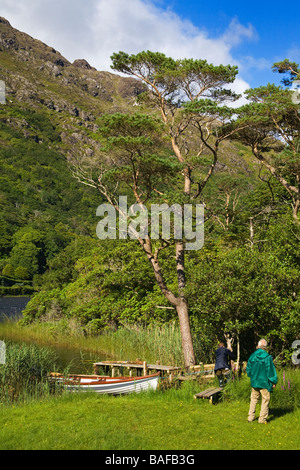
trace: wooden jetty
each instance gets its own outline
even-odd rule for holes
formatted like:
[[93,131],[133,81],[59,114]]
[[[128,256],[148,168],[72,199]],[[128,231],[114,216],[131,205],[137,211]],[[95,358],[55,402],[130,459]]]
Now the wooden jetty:
[[[215,377],[214,368],[215,364],[202,364],[191,366],[188,371],[189,372],[180,367],[162,365],[157,362],[156,364],[149,364],[145,361],[137,359],[136,361],[107,361],[97,362],[93,364],[94,368],[94,374],[99,376],[99,368],[103,370],[105,375],[109,375],[113,377],[121,376],[128,372],[129,377],[140,375],[146,376],[154,372],[160,372],[162,378],[167,376],[171,383],[174,379],[182,381],[191,380],[195,380],[199,378],[202,380],[213,380]],[[237,363],[232,363],[233,369],[237,369]],[[246,363],[243,363],[243,369]]]
[[105,374],[109,373],[108,374],[112,377],[123,375],[124,370],[128,372],[130,377],[137,375],[141,372],[143,376],[148,376],[150,371],[161,372],[161,375],[167,375],[167,376],[171,382],[174,377],[178,375],[182,369],[179,367],[162,365],[160,364],[149,364],[144,361],[140,361],[107,361],[97,362],[93,364],[94,370],[94,374],[98,376],[99,368],[103,369]]

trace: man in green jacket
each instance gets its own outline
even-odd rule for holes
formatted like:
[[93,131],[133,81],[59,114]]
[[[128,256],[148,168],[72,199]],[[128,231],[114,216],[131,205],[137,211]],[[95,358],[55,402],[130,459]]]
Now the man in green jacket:
[[252,388],[250,405],[248,417],[248,421],[251,422],[255,420],[255,414],[256,406],[261,395],[262,398],[261,409],[258,422],[266,425],[269,412],[270,393],[277,383],[277,373],[271,356],[266,352],[267,342],[265,339],[261,339],[258,344],[256,351],[249,358],[246,369],[247,374],[250,378],[251,386]]

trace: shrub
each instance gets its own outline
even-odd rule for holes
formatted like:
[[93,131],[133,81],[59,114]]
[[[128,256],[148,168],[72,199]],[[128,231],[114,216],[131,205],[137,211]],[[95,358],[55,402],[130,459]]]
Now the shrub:
[[20,266],[15,269],[15,277],[18,279],[24,280],[28,280],[30,279],[30,275],[27,268]]
[[14,277],[15,271],[12,265],[10,264],[8,264],[3,268],[2,273],[3,276]]

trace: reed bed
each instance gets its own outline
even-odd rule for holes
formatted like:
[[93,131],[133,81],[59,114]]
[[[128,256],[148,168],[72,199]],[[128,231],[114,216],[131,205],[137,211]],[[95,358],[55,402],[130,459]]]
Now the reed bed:
[[65,347],[75,348],[84,351],[91,351],[109,356],[115,360],[135,360],[138,358],[146,361],[150,363],[160,362],[162,364],[183,366],[183,358],[179,326],[174,323],[156,327],[147,328],[140,326],[124,325],[116,331],[106,330],[97,335],[86,335],[73,321],[61,320],[61,321],[49,323],[34,323],[30,325],[23,326],[18,323],[8,321],[0,324],[0,338],[10,339],[14,341],[22,341],[44,345],[59,345]]
[[55,371],[58,366],[58,358],[54,352],[46,348],[37,347],[36,345],[20,344],[9,342],[5,342],[6,348],[5,363],[0,365],[0,403],[3,405],[28,401],[28,400],[40,398],[53,393],[53,386],[50,386],[47,376],[50,372]]
[[125,326],[115,332],[108,331],[102,335],[99,339],[104,350],[114,357],[123,360],[132,360],[141,359],[151,363],[159,362],[161,364],[181,366],[183,357],[181,343],[180,333],[179,328],[174,324],[157,327],[147,328],[135,326]]
[[[57,346],[75,349],[82,351],[90,351],[113,360],[133,360],[140,359],[149,363],[156,363],[184,367],[184,363],[180,330],[177,322],[168,323],[163,325],[147,326],[128,324],[124,324],[116,330],[104,330],[96,334],[88,333],[73,319],[64,319],[56,321],[40,322],[24,325],[20,322],[10,321],[0,322],[0,338],[6,338],[15,341],[34,342],[41,345]],[[211,363],[214,359],[212,355],[213,351],[202,338],[194,335],[193,341],[196,359],[196,363]]]

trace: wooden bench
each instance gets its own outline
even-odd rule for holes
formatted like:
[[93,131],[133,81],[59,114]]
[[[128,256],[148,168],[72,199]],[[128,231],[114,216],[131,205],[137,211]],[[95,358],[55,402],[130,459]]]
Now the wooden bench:
[[212,405],[213,401],[214,397],[215,397],[223,391],[223,388],[219,387],[215,387],[213,388],[209,388],[193,396],[196,400],[198,398],[209,399],[209,400]]

